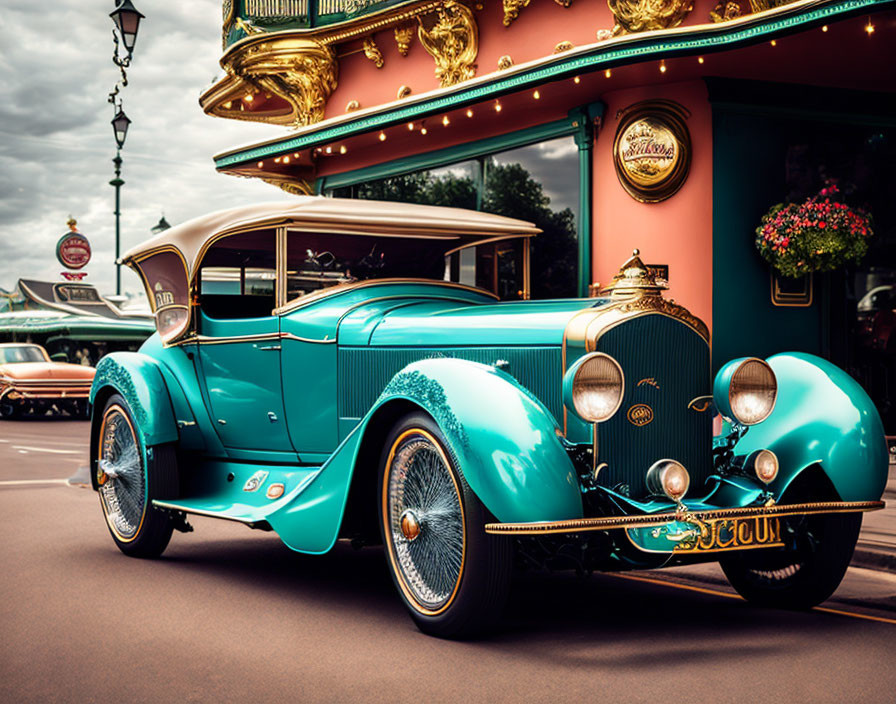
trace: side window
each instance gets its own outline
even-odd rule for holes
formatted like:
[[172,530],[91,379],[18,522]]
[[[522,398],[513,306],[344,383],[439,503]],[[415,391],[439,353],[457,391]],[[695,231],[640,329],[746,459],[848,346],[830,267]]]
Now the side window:
[[372,279],[397,278],[413,278],[442,279],[445,271],[445,252],[455,240],[413,238],[385,235],[365,236],[293,231],[287,233],[286,267],[287,271],[286,296],[287,303],[325,288],[341,284]]
[[273,230],[265,230],[226,237],[214,243],[206,253],[199,268],[197,286],[200,308],[205,316],[215,319],[253,318],[270,316],[275,305],[276,272],[275,267],[275,234]]

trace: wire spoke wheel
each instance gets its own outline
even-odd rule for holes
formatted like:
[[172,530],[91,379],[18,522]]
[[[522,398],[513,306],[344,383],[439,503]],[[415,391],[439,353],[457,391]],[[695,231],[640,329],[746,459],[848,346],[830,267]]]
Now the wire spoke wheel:
[[388,522],[389,550],[399,573],[400,585],[413,604],[424,614],[437,614],[447,608],[455,596],[462,576],[466,543],[464,514],[460,488],[443,451],[433,436],[423,429],[413,429],[403,432],[393,443],[387,466],[388,478],[385,485],[384,514]]
[[140,447],[130,420],[121,406],[109,405],[104,413],[100,433],[98,467],[99,492],[104,513],[110,528],[120,541],[132,541],[138,534],[146,513],[146,476]]

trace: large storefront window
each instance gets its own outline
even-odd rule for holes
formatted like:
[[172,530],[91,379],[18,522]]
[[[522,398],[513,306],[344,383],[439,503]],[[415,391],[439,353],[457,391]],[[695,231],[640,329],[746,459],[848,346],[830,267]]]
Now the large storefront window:
[[[544,231],[531,244],[531,298],[576,297],[579,279],[577,226],[579,195],[578,165],[579,153],[573,137],[567,136],[432,169],[399,175],[335,189],[334,196],[397,201],[475,209],[533,222]],[[497,242],[459,251],[451,256],[452,279],[490,289],[505,300],[525,297],[522,244]]]

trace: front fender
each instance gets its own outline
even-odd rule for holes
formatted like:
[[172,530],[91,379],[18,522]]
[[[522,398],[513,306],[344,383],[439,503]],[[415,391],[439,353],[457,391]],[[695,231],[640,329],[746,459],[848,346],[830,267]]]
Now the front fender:
[[98,398],[102,401],[106,395],[113,391],[122,395],[127,402],[146,447],[178,440],[178,430],[168,389],[157,361],[146,355],[136,352],[117,352],[104,356],[98,364],[90,394],[90,402],[95,405]]
[[778,395],[775,407],[768,419],[750,428],[734,449],[736,454],[747,454],[757,449],[769,448],[778,456],[780,466],[779,475],[770,487],[775,495],[780,496],[801,471],[814,464],[819,465],[831,481],[843,501],[879,500],[887,483],[889,456],[882,423],[876,408],[867,394],[856,381],[845,372],[825,359],[805,353],[782,353],[767,359],[778,380]]
[[405,399],[424,409],[439,425],[469,486],[493,515],[501,522],[543,521],[582,517],[583,513],[580,489],[574,467],[559,439],[559,429],[551,413],[511,376],[490,366],[452,358],[430,358],[410,364],[394,377],[378,400],[373,410],[396,399]]

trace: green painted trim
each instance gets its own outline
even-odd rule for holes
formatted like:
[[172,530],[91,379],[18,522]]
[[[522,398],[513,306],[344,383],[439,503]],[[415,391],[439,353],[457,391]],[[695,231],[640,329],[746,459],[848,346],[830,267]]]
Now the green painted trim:
[[521,130],[393,160],[319,179],[321,192],[332,189],[353,185],[361,182],[381,179],[422,170],[435,168],[493,153],[499,152],[575,133],[577,128],[572,117]]
[[508,76],[497,75],[492,79],[466,88],[462,83],[453,92],[329,126],[322,123],[318,128],[293,137],[221,155],[215,158],[216,168],[220,169],[310,147],[349,136],[420,118],[429,114],[453,109],[587,71],[596,71],[634,61],[645,61],[660,55],[665,58],[708,50],[716,51],[763,41],[770,35],[795,30],[806,24],[821,23],[836,18],[893,5],[896,0],[843,0],[813,7],[794,14],[783,14],[770,20],[749,24],[737,22],[667,30],[644,37],[634,34],[607,46],[599,45],[582,54],[560,55],[549,64],[536,66]]

